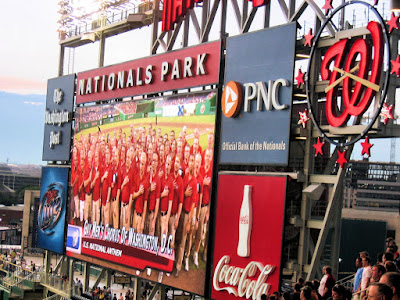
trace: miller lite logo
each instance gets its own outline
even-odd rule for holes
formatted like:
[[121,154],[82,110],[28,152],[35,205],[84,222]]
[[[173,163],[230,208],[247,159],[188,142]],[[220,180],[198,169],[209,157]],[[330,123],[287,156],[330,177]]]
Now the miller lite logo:
[[47,188],[40,202],[38,213],[38,223],[39,227],[46,235],[50,235],[54,233],[54,228],[58,223],[60,219],[63,206],[64,192],[64,188],[62,184],[57,182],[52,182]]
[[[320,73],[321,79],[328,82],[325,91],[326,95],[325,110],[326,119],[330,126],[339,128],[347,126],[350,119],[355,118],[353,124],[359,124],[363,115],[371,106],[374,99],[379,101],[373,110],[373,116],[366,128],[362,133],[345,143],[340,143],[330,139],[320,127],[321,116],[315,114],[321,110],[317,108],[318,103],[310,103],[312,90],[309,77],[307,80],[306,85],[309,111],[314,124],[327,141],[335,145],[346,146],[354,143],[367,133],[378,117],[385,100],[389,80],[388,71],[384,79],[384,71],[389,65],[389,50],[387,30],[382,18],[374,7],[367,3],[359,1],[345,3],[338,7],[325,21],[315,38],[311,51],[307,74],[311,74],[311,67],[315,58],[316,50],[319,46],[319,39],[322,33],[330,23],[334,15],[349,5],[355,4],[367,6],[375,15],[378,21],[370,21],[366,28],[369,34],[363,37],[350,37],[339,40],[326,50],[321,58]],[[313,84],[313,89],[317,85]]]

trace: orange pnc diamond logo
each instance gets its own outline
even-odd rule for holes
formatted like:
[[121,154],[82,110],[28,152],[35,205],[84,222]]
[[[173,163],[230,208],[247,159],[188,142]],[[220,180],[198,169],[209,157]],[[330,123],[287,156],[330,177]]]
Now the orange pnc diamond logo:
[[222,110],[224,115],[229,118],[237,116],[240,110],[240,109],[242,102],[242,92],[240,84],[234,81],[229,81],[225,86],[222,96]]

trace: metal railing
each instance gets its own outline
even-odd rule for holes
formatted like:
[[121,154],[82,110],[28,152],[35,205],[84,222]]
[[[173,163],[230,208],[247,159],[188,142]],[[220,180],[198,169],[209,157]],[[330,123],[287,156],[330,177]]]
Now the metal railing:
[[68,288],[68,280],[66,280],[57,275],[52,274],[48,274],[44,272],[39,272],[40,279],[40,283],[43,285],[51,287],[58,291],[57,293],[63,297],[70,298],[75,289],[75,286],[71,287],[73,288]]
[[338,284],[340,284],[344,286],[351,291],[353,291],[354,286],[354,282],[355,274],[352,274],[348,276],[341,279],[336,282]]
[[76,36],[78,36],[85,33],[90,32],[98,28],[113,24],[114,23],[122,21],[127,19],[130,14],[143,13],[149,11],[153,8],[153,3],[149,1],[146,1],[130,9],[122,10],[119,12],[109,12],[107,15],[96,20],[90,21],[85,22],[85,24],[80,26],[75,26],[68,30],[64,32],[60,33],[60,40],[62,40]]

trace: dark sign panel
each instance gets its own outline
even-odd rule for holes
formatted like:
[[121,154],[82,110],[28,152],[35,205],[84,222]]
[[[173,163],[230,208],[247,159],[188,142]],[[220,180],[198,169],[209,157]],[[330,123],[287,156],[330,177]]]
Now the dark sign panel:
[[213,270],[212,289],[211,298],[220,300],[233,299],[260,299],[261,294],[269,294],[279,289],[283,230],[287,176],[262,176],[240,175],[220,174],[218,182],[218,198],[216,218],[215,240]]
[[75,84],[75,75],[69,75],[48,80],[47,94],[46,99],[45,123],[44,130],[43,153],[42,159],[46,161],[68,161],[70,158],[71,136],[72,115]]
[[[288,161],[290,125],[292,91],[293,85],[293,71],[294,65],[296,24],[286,25],[233,37],[227,40],[225,83],[224,92],[221,99],[222,109],[222,125],[220,151],[220,164],[258,164],[287,165]],[[251,49],[242,46],[251,44]]]
[[213,42],[183,49],[128,62],[80,73],[78,75],[77,92],[77,103],[93,102],[99,100],[104,100],[136,95],[146,94],[218,83],[219,77],[221,42]]
[[37,238],[37,247],[55,252],[60,254],[64,254],[65,223],[66,205],[68,189],[68,168],[50,167],[42,167],[41,189],[37,220],[38,231]]
[[91,261],[106,267],[133,274],[198,294],[204,295],[209,208],[211,191],[216,99],[216,91],[212,91],[155,98],[150,100],[128,101],[77,108],[71,177],[73,200],[70,207],[67,241],[67,255],[80,259]]

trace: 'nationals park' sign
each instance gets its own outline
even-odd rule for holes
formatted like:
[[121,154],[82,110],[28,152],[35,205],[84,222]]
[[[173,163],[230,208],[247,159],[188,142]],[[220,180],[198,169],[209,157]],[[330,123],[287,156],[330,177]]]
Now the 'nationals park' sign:
[[205,85],[214,84],[218,82],[220,59],[220,50],[221,46],[220,42],[214,42],[201,45],[137,60],[80,73],[78,74],[77,95],[77,104],[82,103],[119,98],[130,96],[159,92]]

